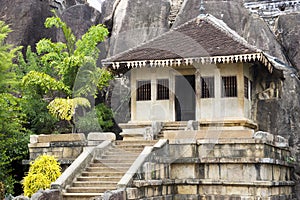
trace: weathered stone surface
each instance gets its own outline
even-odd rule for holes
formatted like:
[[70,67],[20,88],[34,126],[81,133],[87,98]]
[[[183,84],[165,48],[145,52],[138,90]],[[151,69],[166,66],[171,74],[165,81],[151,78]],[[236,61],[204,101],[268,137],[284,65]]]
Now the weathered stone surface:
[[[73,5],[62,11],[61,16],[62,20],[71,28],[74,34],[77,38],[80,38],[92,25],[99,24],[102,20],[102,16],[100,12],[86,4],[79,4],[77,5]],[[64,37],[61,31],[58,31],[57,40],[60,41],[64,41]]]
[[65,142],[80,141],[85,140],[85,135],[83,133],[80,133],[76,134],[61,134],[43,135],[39,135],[38,140],[39,143],[58,142]]
[[170,7],[170,2],[167,0],[161,0],[145,1],[139,0],[137,1],[123,0],[118,3],[113,16],[113,25],[112,32],[110,40],[109,48],[109,55],[114,55],[121,52],[133,47],[154,37],[167,31],[168,29],[168,18]]
[[26,0],[28,1],[18,0],[13,1],[9,0],[2,0],[0,10],[0,20],[2,20],[9,24],[13,32],[8,35],[7,42],[16,45],[21,45],[26,47],[28,45],[34,46],[35,43],[42,38],[47,37],[54,37],[54,32],[45,28],[44,23],[45,19],[49,16],[51,16],[49,3],[46,1]]
[[62,200],[62,197],[59,190],[52,190],[46,189],[48,190],[40,190],[36,193],[32,195],[31,200],[51,200],[55,199],[58,200]]
[[103,196],[103,200],[125,200],[126,198],[126,192],[124,190],[120,189],[120,190],[109,191],[104,193]]
[[300,69],[300,62],[299,64],[300,56],[300,13],[293,13],[295,14],[283,15],[279,16],[277,22],[276,32],[278,39],[282,42],[280,43],[284,46],[284,50],[289,59],[293,65],[299,69]]
[[116,140],[116,137],[114,133],[110,132],[92,132],[88,134],[87,139],[87,140],[92,141],[101,141],[108,140],[112,141]]

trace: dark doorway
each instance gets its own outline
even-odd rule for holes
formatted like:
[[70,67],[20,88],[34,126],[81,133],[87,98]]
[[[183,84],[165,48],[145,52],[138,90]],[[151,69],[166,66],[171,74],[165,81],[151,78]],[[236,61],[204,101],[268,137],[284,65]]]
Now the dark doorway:
[[176,76],[175,79],[175,103],[176,121],[182,121],[195,120],[195,76],[193,75],[187,75],[185,76]]

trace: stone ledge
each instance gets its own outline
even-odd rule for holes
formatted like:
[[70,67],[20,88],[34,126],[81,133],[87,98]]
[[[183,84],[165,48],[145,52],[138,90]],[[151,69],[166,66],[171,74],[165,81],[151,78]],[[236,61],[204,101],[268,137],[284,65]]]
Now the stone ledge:
[[264,181],[244,182],[220,180],[202,179],[165,179],[163,180],[134,180],[133,183],[134,186],[139,188],[140,187],[154,186],[167,185],[171,185],[175,184],[178,185],[184,184],[191,185],[217,185],[244,186],[263,186],[267,187],[278,186],[293,186],[295,183],[292,181]]
[[293,167],[294,166],[286,161],[276,159],[268,158],[263,158],[247,157],[249,158],[241,157],[230,158],[218,157],[219,158],[213,157],[199,158],[191,157],[187,157],[185,158],[169,158],[168,162],[173,163],[178,163],[176,164],[184,163],[188,163],[192,164],[196,163],[201,164],[217,164],[221,163],[226,164],[224,163],[233,164],[275,164],[289,167]]
[[164,131],[164,137],[165,139],[169,139],[170,141],[186,139],[201,140],[214,140],[216,141],[222,139],[228,139],[226,140],[235,139],[240,139],[238,140],[245,139],[253,139],[254,131],[255,130],[198,130],[190,131],[184,130],[186,131],[180,130],[176,130],[178,131]]
[[116,135],[114,133],[110,132],[92,132],[88,134],[87,139],[89,141],[106,141],[104,140],[115,141],[116,139]]
[[[60,159],[56,161],[60,162],[59,163],[63,165],[67,165],[72,164],[75,159]],[[35,160],[22,160],[22,165],[28,165]]]
[[38,135],[37,142],[39,143],[62,142],[80,141],[85,141],[86,139],[84,134],[82,133],[78,133],[74,134],[60,134],[42,135]]
[[[50,142],[50,147],[82,147],[87,145],[87,141],[74,141],[76,142],[70,141],[65,141],[63,142]],[[39,144],[38,142],[37,144]]]
[[32,143],[28,144],[28,147],[31,148],[46,148],[50,147],[50,143],[48,142],[46,143]]

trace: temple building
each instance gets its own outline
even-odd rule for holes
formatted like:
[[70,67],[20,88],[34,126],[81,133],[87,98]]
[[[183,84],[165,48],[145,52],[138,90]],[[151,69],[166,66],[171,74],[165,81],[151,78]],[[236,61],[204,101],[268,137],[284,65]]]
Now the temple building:
[[196,120],[200,126],[205,127],[221,123],[224,127],[229,126],[256,129],[255,116],[256,98],[280,98],[282,71],[274,65],[269,55],[249,44],[240,36],[222,21],[209,14],[202,14],[197,17],[147,42],[129,50],[104,60],[103,63],[117,72],[123,73],[130,70],[131,96],[131,120],[128,124],[148,124],[154,121],[167,122]]

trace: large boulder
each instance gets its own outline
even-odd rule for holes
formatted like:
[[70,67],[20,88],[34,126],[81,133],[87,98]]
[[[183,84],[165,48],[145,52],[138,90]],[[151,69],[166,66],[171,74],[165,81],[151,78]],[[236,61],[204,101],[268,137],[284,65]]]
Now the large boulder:
[[47,30],[44,26],[44,22],[47,17],[51,16],[50,7],[48,1],[26,0],[27,1],[19,0],[13,0],[15,1],[7,0],[2,0],[0,8],[0,16],[1,16],[0,20],[2,20],[9,24],[13,32],[8,35],[7,42],[16,45],[20,45],[25,46],[29,45],[34,46],[36,42],[45,37],[52,38],[55,34],[55,32],[51,30]]
[[283,15],[279,16],[278,21],[277,19],[276,34],[277,36],[284,48],[285,52],[293,66],[297,67],[298,70],[300,70],[300,18],[300,13],[292,13],[294,14]]
[[116,1],[115,7],[113,15],[112,29],[109,47],[109,55],[114,55],[121,52],[138,45],[169,30],[168,21],[168,17],[170,9],[170,0],[153,0],[149,1],[139,0],[134,1],[128,0],[122,0],[120,1]]
[[[79,38],[93,25],[99,24],[102,20],[102,16],[100,12],[86,4],[79,4],[77,5],[73,5],[62,11],[60,16],[63,21],[71,28],[74,34],[77,38]],[[58,41],[63,41],[64,39],[63,35],[61,31],[59,31],[59,33],[57,37]]]

